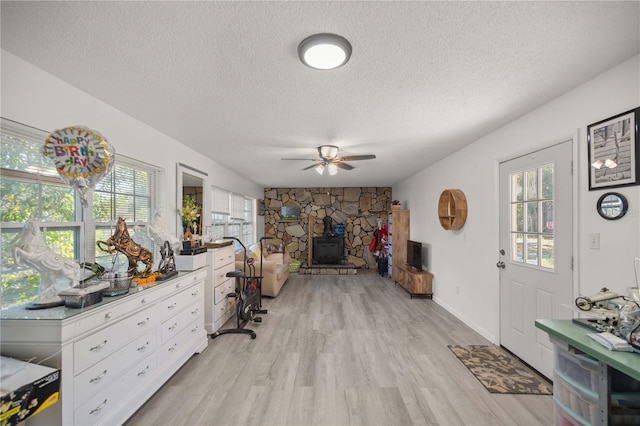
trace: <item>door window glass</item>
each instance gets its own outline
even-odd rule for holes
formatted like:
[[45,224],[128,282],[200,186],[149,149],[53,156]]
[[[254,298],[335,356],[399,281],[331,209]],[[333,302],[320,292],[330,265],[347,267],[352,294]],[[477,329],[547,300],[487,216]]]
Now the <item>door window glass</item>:
[[511,247],[510,254],[511,260],[528,266],[554,269],[554,234],[555,230],[553,218],[554,209],[553,164],[547,164],[536,168],[515,172],[510,175],[511,213],[510,234]]

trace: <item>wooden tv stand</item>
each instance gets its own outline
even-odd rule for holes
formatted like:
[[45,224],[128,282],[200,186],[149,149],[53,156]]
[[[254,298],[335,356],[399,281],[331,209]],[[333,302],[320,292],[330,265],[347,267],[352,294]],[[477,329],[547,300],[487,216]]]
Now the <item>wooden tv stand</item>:
[[398,265],[395,267],[397,271],[395,275],[395,282],[400,285],[408,291],[411,297],[425,297],[432,298],[433,293],[432,290],[432,281],[433,275],[427,271],[419,271],[405,264],[403,265]]

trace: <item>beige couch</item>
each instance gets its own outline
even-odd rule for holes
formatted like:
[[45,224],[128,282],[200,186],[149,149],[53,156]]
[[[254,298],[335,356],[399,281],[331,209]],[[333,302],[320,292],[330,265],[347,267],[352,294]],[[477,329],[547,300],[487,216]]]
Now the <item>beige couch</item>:
[[[269,253],[268,251],[262,261],[262,274],[260,267],[260,259],[256,252],[260,252],[258,244],[247,247],[247,256],[253,258],[255,267],[256,275],[262,275],[262,292],[263,296],[276,297],[289,276],[289,266],[291,259],[288,253]],[[244,250],[240,249],[236,253],[235,257],[236,261],[235,263],[236,269],[244,271]],[[248,267],[245,274],[250,274]]]

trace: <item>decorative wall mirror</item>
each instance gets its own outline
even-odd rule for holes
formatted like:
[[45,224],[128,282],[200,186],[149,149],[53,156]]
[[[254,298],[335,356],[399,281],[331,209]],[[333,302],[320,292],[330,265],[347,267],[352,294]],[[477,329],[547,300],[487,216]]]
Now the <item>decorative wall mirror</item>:
[[616,220],[621,218],[626,214],[628,207],[628,201],[621,193],[609,192],[602,195],[597,202],[597,211],[602,218],[609,220]]
[[[209,194],[205,190],[206,186],[207,173],[198,170],[178,162],[177,167],[177,181],[176,190],[177,194],[176,205],[179,212],[178,217],[178,232],[180,236],[184,235],[187,226],[192,233],[202,235],[207,226],[210,225],[210,219],[206,213],[208,210]],[[191,220],[183,221],[182,213],[184,208],[185,197],[188,197],[195,205],[198,209],[199,216]]]

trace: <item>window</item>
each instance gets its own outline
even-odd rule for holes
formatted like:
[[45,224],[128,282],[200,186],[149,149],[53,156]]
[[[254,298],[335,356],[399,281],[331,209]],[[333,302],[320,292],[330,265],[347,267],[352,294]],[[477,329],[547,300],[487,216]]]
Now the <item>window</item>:
[[[0,206],[2,262],[0,268],[2,291],[2,302],[0,308],[27,303],[37,296],[40,279],[39,272],[27,267],[15,265],[10,254],[10,248],[22,232],[25,223],[31,216],[42,220],[40,227],[48,247],[65,257],[84,262],[107,262],[106,266],[113,266],[114,255],[106,256],[96,250],[95,240],[109,238],[118,216],[126,217],[127,222],[141,225],[150,221],[156,198],[156,179],[161,170],[117,155],[112,172],[96,185],[94,196],[88,198],[89,206],[83,210],[76,191],[60,179],[54,165],[41,154],[41,148],[50,133],[2,118],[0,129]],[[151,240],[143,241],[143,233],[132,234],[138,243],[151,247]]]
[[528,265],[550,269],[554,269],[554,223],[553,219],[554,203],[554,168],[552,163],[537,168],[521,171],[510,175],[511,213],[511,260]]
[[116,162],[111,172],[101,181],[97,184],[93,196],[92,211],[95,239],[93,243],[95,260],[109,268],[105,263],[123,262],[127,259],[121,256],[106,254],[97,248],[95,241],[108,239],[113,233],[115,225],[119,217],[125,218],[128,227],[133,226],[134,230],[128,230],[139,244],[153,251],[153,241],[149,239],[145,232],[135,232],[135,229],[141,229],[151,221],[154,208],[157,175],[160,171],[152,166],[126,158],[117,157]]
[[211,240],[219,240],[226,236],[238,238],[243,244],[247,245],[255,243],[255,212],[253,207],[256,200],[218,188],[212,187],[212,222],[211,231],[209,232]]

